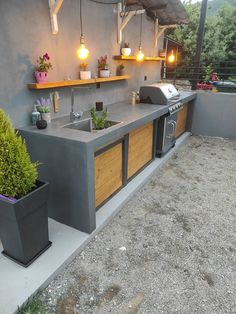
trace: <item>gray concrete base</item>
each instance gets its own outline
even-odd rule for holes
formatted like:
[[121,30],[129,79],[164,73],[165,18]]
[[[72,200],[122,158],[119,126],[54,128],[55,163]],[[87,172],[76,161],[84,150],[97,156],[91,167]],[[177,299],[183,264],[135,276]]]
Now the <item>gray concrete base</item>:
[[[98,211],[96,216],[97,222],[97,229],[90,235],[77,230],[49,219],[49,227],[50,239],[53,243],[52,247],[36,260],[30,267],[26,269],[18,265],[1,255],[0,256],[0,276],[1,280],[0,291],[0,314],[11,314],[15,312],[17,308],[26,302],[28,298],[35,294],[41,288],[45,287],[67,264],[71,262],[76,255],[83,250],[83,249],[93,238],[119,211],[123,206],[134,194],[150,177],[157,168],[164,164],[179,147],[190,135],[190,133],[186,133],[178,139],[175,147],[161,159],[156,159],[138,175],[124,188],[118,193],[102,207]],[[2,251],[2,246],[0,241],[0,251]]]

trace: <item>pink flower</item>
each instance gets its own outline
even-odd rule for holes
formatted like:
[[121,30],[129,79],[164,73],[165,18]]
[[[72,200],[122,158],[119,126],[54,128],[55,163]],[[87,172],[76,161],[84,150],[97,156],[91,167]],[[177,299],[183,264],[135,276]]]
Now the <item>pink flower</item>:
[[45,53],[43,56],[44,60],[50,60],[50,58],[48,54],[49,53]]

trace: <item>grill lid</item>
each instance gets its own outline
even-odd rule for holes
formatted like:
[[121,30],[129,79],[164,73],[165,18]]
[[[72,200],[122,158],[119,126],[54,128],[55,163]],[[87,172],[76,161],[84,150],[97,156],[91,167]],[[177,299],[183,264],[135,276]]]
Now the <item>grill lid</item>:
[[179,92],[178,92],[173,84],[165,83],[157,83],[149,85],[140,87],[140,101],[143,103],[149,103],[163,105],[167,105],[169,100],[176,99],[180,96]]

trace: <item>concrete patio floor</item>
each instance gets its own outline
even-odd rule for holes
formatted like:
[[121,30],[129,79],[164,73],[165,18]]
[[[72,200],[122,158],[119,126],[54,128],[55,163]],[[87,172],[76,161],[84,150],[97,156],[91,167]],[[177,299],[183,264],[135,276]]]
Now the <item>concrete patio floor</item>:
[[194,313],[219,314],[236,313],[236,165],[236,141],[213,138],[191,137],[183,147],[171,157],[168,163],[156,172],[145,186],[125,205],[121,211],[90,243],[73,261],[39,296],[46,306],[46,314],[95,313],[173,313],[186,314]]

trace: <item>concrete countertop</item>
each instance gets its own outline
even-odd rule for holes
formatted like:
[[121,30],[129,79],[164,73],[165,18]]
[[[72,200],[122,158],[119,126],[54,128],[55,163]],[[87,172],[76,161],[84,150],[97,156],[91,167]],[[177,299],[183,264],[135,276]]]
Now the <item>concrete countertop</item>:
[[[109,114],[108,119],[113,121],[122,122],[107,129],[96,132],[88,132],[80,130],[71,129],[61,127],[69,123],[70,123],[69,116],[60,117],[52,120],[52,123],[48,124],[47,128],[43,130],[39,130],[34,126],[28,126],[20,128],[19,130],[22,135],[29,132],[39,136],[63,138],[64,139],[75,141],[82,144],[91,145],[94,149],[113,141],[114,140],[122,137],[134,129],[142,125],[158,118],[168,112],[168,106],[142,103],[133,105],[127,102],[120,102],[106,106]],[[181,96],[178,101],[187,102],[196,98],[196,92],[180,92]],[[81,120],[85,119],[89,117],[89,112],[85,112],[83,117]]]

